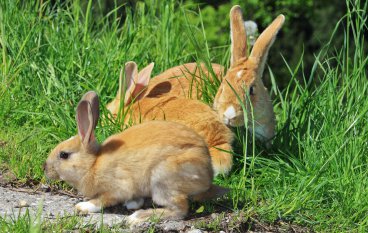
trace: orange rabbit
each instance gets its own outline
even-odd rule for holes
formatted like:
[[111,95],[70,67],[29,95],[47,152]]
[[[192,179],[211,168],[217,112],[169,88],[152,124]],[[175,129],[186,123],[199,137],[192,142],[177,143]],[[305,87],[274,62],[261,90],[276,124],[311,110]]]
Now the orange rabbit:
[[85,213],[98,212],[103,208],[123,202],[146,197],[152,197],[153,202],[163,207],[152,209],[138,210],[127,218],[128,223],[133,224],[148,221],[154,214],[161,219],[181,219],[185,217],[188,211],[188,197],[198,201],[224,194],[226,190],[212,184],[213,174],[208,148],[202,137],[187,127],[177,123],[162,121],[152,121],[131,127],[123,132],[110,136],[101,145],[97,142],[94,131],[99,117],[99,101],[96,93],[91,91],[84,95],[77,107],[76,116],[78,131],[78,135],[62,142],[53,149],[48,157],[44,166],[45,173],[48,178],[64,180],[90,200],[85,202],[81,202],[76,205],[76,210]]
[[[241,105],[244,103],[247,113],[248,125],[251,131],[254,131],[257,138],[269,145],[271,140],[274,135],[275,125],[275,117],[271,100],[266,88],[263,86],[262,77],[269,49],[284,21],[284,15],[279,15],[262,33],[256,41],[249,56],[247,52],[246,34],[243,22],[242,13],[239,6],[234,6],[231,10],[230,14],[231,26],[231,38],[232,42],[231,51],[231,66],[224,77],[214,100],[214,108],[225,123],[232,126],[241,126],[245,124],[244,119],[245,119],[244,112]],[[253,127],[253,119],[254,121],[254,130]]]

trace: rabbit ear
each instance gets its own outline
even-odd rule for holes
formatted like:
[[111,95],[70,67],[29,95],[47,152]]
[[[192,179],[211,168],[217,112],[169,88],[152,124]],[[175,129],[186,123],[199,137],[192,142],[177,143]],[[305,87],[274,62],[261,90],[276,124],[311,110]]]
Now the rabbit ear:
[[[129,104],[134,100],[138,100],[142,98],[144,96],[145,90],[149,83],[154,65],[154,63],[150,63],[149,65],[133,76],[133,82],[131,86],[132,87],[127,90],[125,97],[125,105]],[[135,66],[137,65],[134,62]],[[127,71],[126,69],[126,73],[127,75]]]
[[93,114],[93,110],[90,102],[82,99],[79,103],[77,107],[76,113],[76,117],[78,128],[78,133],[84,148],[88,150],[93,147],[93,142],[95,142],[95,137],[94,133],[95,125],[94,125],[97,120],[95,120]]
[[[124,84],[122,88],[125,92],[125,104],[127,104],[127,100],[130,99],[131,94],[134,90],[135,83],[134,85],[135,80],[138,75],[138,69],[137,65],[134,61],[130,61],[125,64],[125,82],[120,81],[123,85]],[[122,79],[122,75],[121,74],[120,79]]]
[[246,34],[243,17],[242,16],[242,12],[240,6],[236,5],[231,8],[230,15],[231,38],[231,65],[232,65],[238,61],[238,60],[247,56],[247,43],[246,38],[247,40]]
[[136,79],[136,84],[140,84],[144,86],[148,86],[148,84],[150,80],[152,71],[154,67],[154,63],[153,62],[151,63],[139,72],[138,77],[137,81]]
[[99,118],[99,99],[97,93],[93,91],[88,91],[82,98],[82,100],[85,100],[89,102],[91,106],[91,112],[94,120],[93,123],[93,127],[94,129],[97,125]]
[[282,26],[284,22],[285,18],[284,15],[281,14],[264,30],[256,41],[251,52],[250,57],[255,58],[255,59],[258,63],[258,67],[259,77],[262,77],[263,72],[268,53],[269,50],[273,43],[278,32]]

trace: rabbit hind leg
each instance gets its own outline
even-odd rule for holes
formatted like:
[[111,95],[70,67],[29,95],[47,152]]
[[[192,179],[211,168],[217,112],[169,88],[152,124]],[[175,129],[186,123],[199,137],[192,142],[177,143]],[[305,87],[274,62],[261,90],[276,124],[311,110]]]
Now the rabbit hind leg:
[[[187,196],[183,195],[179,195],[166,200],[165,203],[158,201],[165,206],[164,207],[141,210],[136,211],[127,218],[127,223],[130,225],[135,225],[140,223],[149,221],[166,220],[177,220],[181,219],[185,217],[188,211],[189,206],[188,205],[188,201]],[[153,201],[156,203],[155,197],[153,195]]]

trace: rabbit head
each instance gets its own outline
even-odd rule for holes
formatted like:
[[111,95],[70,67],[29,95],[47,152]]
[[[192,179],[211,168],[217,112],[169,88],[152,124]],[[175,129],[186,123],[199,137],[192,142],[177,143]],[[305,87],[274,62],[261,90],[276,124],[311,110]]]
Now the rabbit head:
[[[246,33],[242,16],[242,12],[239,6],[234,6],[231,10],[230,14],[231,34],[231,66],[224,77],[214,100],[214,109],[218,112],[220,117],[225,124],[232,126],[240,126],[247,124],[255,133],[257,138],[263,141],[269,141],[274,135],[275,121],[275,117],[271,100],[269,95],[262,81],[262,77],[269,49],[273,43],[277,34],[284,22],[284,16],[280,15],[266,28],[256,41],[249,56],[247,53],[247,48]],[[243,115],[246,111],[246,116]]]
[[97,124],[99,116],[99,102],[97,94],[91,90],[84,95],[78,105],[76,112],[76,117],[78,128],[78,135],[74,136],[67,140],[62,142],[53,149],[47,159],[44,165],[44,170],[47,177],[53,179],[58,179],[63,180],[75,187],[78,187],[82,178],[92,166],[96,159],[99,149],[99,145],[95,137],[94,130]]

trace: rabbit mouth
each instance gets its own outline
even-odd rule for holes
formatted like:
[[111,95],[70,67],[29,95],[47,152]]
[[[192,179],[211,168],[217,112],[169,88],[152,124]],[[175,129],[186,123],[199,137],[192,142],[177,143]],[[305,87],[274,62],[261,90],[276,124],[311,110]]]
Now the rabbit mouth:
[[59,180],[60,178],[57,173],[47,173],[46,171],[45,175],[47,180]]
[[230,119],[230,124],[229,125],[233,127],[239,127],[244,125],[244,122],[242,120],[232,119],[231,121]]
[[271,127],[271,129],[268,127],[264,125],[257,125],[254,127],[254,131],[251,127],[250,129],[252,133],[253,132],[258,140],[259,140],[266,144],[271,142],[270,141],[274,136],[274,131]]
[[232,127],[239,127],[244,125],[244,121],[242,116],[237,116],[235,117],[230,119],[226,117],[223,118],[223,120],[224,124]]
[[237,108],[232,105],[229,105],[222,114],[222,120],[225,125],[236,127],[241,126],[244,124],[243,115]]
[[48,166],[45,165],[44,167],[44,171],[46,179],[49,180],[56,180],[60,179],[60,177],[58,173],[54,171],[52,170],[54,169],[49,169]]

